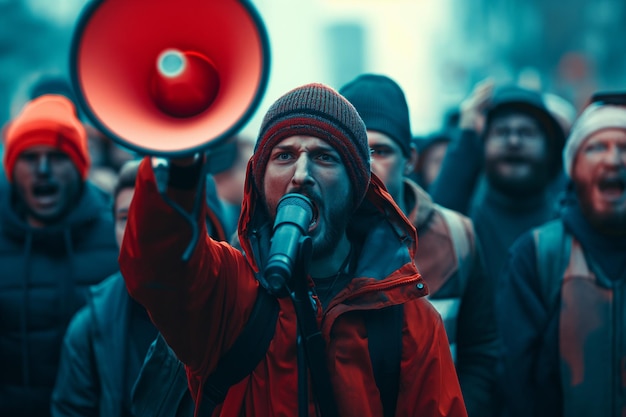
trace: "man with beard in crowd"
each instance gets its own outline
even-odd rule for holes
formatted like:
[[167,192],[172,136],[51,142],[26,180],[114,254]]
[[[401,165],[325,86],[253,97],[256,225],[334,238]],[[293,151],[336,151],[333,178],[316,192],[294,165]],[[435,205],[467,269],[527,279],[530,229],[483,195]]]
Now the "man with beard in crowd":
[[496,86],[488,80],[477,85],[472,93],[460,106],[459,136],[448,148],[439,176],[430,189],[433,199],[443,206],[468,214],[473,221],[479,240],[483,246],[488,273],[497,282],[510,245],[524,232],[556,217],[560,193],[554,191],[553,183],[561,180],[561,153],[565,140],[563,128],[546,106],[543,95],[539,92],[512,85]]
[[511,248],[511,256],[502,279],[502,290],[498,297],[497,307],[504,348],[504,379],[502,385],[504,391],[507,416],[564,417],[606,417],[626,415],[624,364],[626,360],[623,343],[626,339],[624,285],[626,278],[626,150],[626,94],[601,97],[587,107],[574,124],[563,154],[564,171],[573,183],[572,195],[562,210],[559,218],[523,235]]
[[[342,416],[467,416],[441,317],[424,297],[428,291],[413,261],[417,241],[415,230],[371,171],[365,125],[352,105],[334,90],[321,84],[309,84],[292,90],[278,99],[265,114],[253,156],[248,165],[244,200],[238,231],[242,251],[224,242],[215,241],[203,233],[188,262],[180,257],[192,234],[184,218],[172,210],[158,192],[149,158],[141,164],[119,263],[130,294],[145,306],[165,339],[185,366],[192,397],[203,414],[207,380],[242,332],[261,291],[268,287],[278,304],[278,318],[272,323],[273,339],[252,371],[227,391],[212,415],[284,416],[307,415]],[[311,238],[310,264],[305,260],[281,286],[270,285],[264,272],[272,242],[273,228],[284,195],[303,203],[309,199],[313,212],[302,233]],[[403,307],[398,331],[389,337],[399,337],[399,356],[384,373],[398,371],[388,385],[378,385],[371,353],[372,343],[390,344],[390,339],[370,340],[368,322],[394,306]],[[192,208],[202,170],[202,157],[172,160],[167,195],[181,207]],[[384,402],[382,392],[391,387],[391,402]]]
[[387,190],[417,230],[420,248],[416,253],[415,261],[430,290],[429,299],[441,314],[445,325],[469,416],[489,417],[494,411],[494,399],[498,345],[494,307],[494,290],[492,280],[485,274],[480,245],[476,238],[472,222],[467,217],[435,204],[427,192],[407,177],[413,169],[416,151],[412,144],[408,103],[400,86],[389,77],[377,74],[363,74],[342,87],[339,92],[355,106],[366,126],[369,145],[372,151],[372,172],[382,180]]

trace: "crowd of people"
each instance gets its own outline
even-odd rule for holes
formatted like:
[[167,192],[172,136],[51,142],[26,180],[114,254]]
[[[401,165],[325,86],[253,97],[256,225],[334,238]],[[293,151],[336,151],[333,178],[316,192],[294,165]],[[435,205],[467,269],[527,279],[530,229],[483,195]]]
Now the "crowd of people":
[[[626,415],[626,309],[623,305],[626,255],[626,93],[595,94],[584,109],[563,111],[548,92],[487,80],[479,82],[437,132],[419,138],[413,135],[405,92],[390,75],[365,73],[336,88],[320,83],[304,84],[284,93],[266,110],[256,139],[237,135],[206,152],[171,158],[167,190],[157,187],[150,155],[135,155],[96,130],[81,114],[69,91],[39,89],[3,130],[3,169],[0,184],[0,415],[13,417],[274,416],[608,417]],[[277,258],[284,267],[280,281],[265,271]],[[197,217],[197,232],[172,204]],[[293,237],[288,243],[274,236]]]

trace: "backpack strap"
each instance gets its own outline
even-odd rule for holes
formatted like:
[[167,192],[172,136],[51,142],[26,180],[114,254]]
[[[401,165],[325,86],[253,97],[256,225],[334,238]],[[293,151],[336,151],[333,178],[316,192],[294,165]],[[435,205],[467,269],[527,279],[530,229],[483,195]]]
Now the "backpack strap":
[[251,315],[242,332],[231,347],[219,361],[215,370],[207,378],[204,384],[199,413],[202,416],[211,416],[216,406],[223,402],[230,387],[239,382],[253,371],[265,355],[270,343],[274,336],[278,316],[279,308],[277,299],[268,293],[264,286],[259,286],[258,294]]
[[[440,313],[442,313],[446,330],[448,337],[452,356],[455,363],[457,354],[457,331],[458,311],[460,303],[467,287],[473,265],[473,243],[469,237],[474,235],[471,222],[465,222],[463,216],[459,213],[442,206],[437,206],[448,228],[457,262],[456,281],[458,289],[459,298],[439,300],[439,299],[429,299]],[[445,314],[443,312],[454,307],[454,309]],[[442,304],[447,301],[450,304]]]
[[449,229],[458,263],[458,268],[459,280],[461,288],[461,292],[464,292],[469,278],[469,272],[471,268],[471,263],[472,245],[468,236],[466,227],[460,214],[442,206],[437,205]]
[[572,245],[572,236],[564,230],[564,226],[561,220],[557,219],[549,222],[537,228],[533,229],[532,234],[535,245],[536,261],[536,266],[541,292],[542,300],[547,311],[551,316],[553,308],[558,308],[557,301],[559,297],[563,275],[568,263]]
[[365,312],[365,322],[367,330],[370,358],[376,383],[379,390],[384,412],[384,417],[391,417],[395,415],[401,369],[400,365],[402,353],[402,335],[404,315],[403,310],[403,305],[395,305],[381,309]]

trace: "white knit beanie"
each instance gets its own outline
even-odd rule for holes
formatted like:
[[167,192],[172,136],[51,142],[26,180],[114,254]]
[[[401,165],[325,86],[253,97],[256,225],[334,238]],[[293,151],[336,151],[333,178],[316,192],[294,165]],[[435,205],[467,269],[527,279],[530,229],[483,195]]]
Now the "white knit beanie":
[[603,129],[614,128],[626,130],[626,106],[612,105],[594,103],[587,107],[578,118],[572,127],[570,134],[563,151],[563,165],[567,176],[571,178],[574,160],[582,143],[590,136]]

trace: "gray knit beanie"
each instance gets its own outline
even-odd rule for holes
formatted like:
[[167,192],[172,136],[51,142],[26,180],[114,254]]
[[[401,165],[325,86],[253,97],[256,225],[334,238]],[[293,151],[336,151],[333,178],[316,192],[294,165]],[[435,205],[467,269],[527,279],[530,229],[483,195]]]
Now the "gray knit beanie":
[[571,178],[574,160],[581,146],[586,139],[598,131],[609,128],[626,129],[626,106],[593,103],[586,108],[574,123],[564,149],[563,154],[563,165],[567,176]]
[[404,92],[397,83],[387,76],[374,74],[363,74],[342,87],[338,92],[354,105],[365,124],[367,129],[376,131],[386,134],[398,144],[404,155],[409,158],[412,138],[410,124],[409,109]]
[[313,83],[293,89],[278,99],[269,109],[263,119],[251,164],[255,184],[259,192],[263,192],[263,181],[265,170],[272,148],[280,141],[290,136],[307,135],[319,138],[329,143],[340,155],[345,166],[354,189],[354,202],[357,207],[366,195],[370,180],[370,155],[365,126],[355,108],[335,90],[323,84]]

